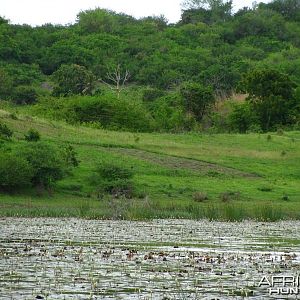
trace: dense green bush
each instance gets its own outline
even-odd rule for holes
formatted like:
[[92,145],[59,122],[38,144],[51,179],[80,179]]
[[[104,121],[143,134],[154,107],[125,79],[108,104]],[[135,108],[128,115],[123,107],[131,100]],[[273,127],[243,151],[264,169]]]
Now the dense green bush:
[[240,84],[240,90],[243,92],[248,94],[247,101],[251,104],[251,108],[254,114],[257,115],[260,125],[264,131],[272,130],[276,129],[276,126],[284,126],[293,123],[294,121],[292,117],[294,112],[297,108],[297,102],[295,98],[294,88],[296,87],[295,83],[291,80],[289,76],[278,71],[277,70],[265,68],[266,69],[256,69],[245,75]]
[[68,145],[65,149],[65,159],[68,165],[71,166],[76,167],[78,166],[80,162],[77,157],[77,153],[72,145]]
[[300,124],[300,87],[299,85],[295,91],[294,97],[295,99],[295,104],[294,111],[292,113],[295,125],[296,124]]
[[12,136],[13,135],[13,131],[5,124],[1,122],[0,123],[0,139],[10,139]]
[[18,189],[26,187],[31,185],[31,182],[34,172],[33,168],[27,160],[22,157],[17,153],[0,152],[0,190],[7,191],[15,191]]
[[163,97],[158,99],[152,102],[148,107],[155,121],[156,131],[166,131],[177,132],[188,131],[193,130],[196,126],[197,122],[194,116],[186,112],[182,104],[182,100],[180,96],[176,93]]
[[6,63],[2,65],[2,67],[5,71],[9,75],[13,82],[14,86],[29,86],[38,84],[42,82],[44,78],[44,77],[38,65],[34,64],[20,63],[13,62],[15,63]]
[[13,88],[13,80],[11,76],[2,68],[0,68],[0,100],[6,99],[5,100],[10,98]]
[[227,123],[230,131],[242,133],[245,133],[249,131],[254,128],[260,127],[258,118],[256,116],[250,104],[246,102],[247,103],[238,103],[233,105],[231,113],[228,116]]
[[[39,95],[52,92],[52,87],[42,84],[53,80],[56,84],[54,91],[54,96],[89,95],[95,93],[96,84],[94,74],[113,88],[119,83],[119,88],[125,86],[114,70],[117,65],[131,74],[127,84],[120,96],[126,103],[118,102],[111,96],[106,96],[105,85],[101,86],[97,108],[94,103],[78,105],[74,110],[48,96],[49,105],[41,107],[48,116],[78,122],[93,124],[98,127],[136,131],[164,130],[177,131],[183,128],[191,128],[189,119],[196,119],[199,124],[208,118],[212,106],[211,93],[218,98],[228,98],[236,91],[238,83],[245,74],[259,66],[263,70],[270,67],[285,73],[299,85],[300,81],[300,45],[299,0],[273,0],[265,4],[259,3],[251,8],[244,8],[233,14],[231,1],[219,0],[187,0],[180,21],[176,24],[168,24],[163,17],[148,17],[140,19],[100,8],[79,13],[76,24],[68,26],[57,26],[49,24],[40,27],[16,26],[2,18],[0,26],[0,100],[9,100],[14,98],[13,89],[20,86],[34,86]],[[299,122],[299,109],[284,94],[276,95],[267,88],[270,98],[253,107],[260,120],[259,126],[266,130],[276,130],[277,126],[292,127]],[[173,106],[169,109],[167,104],[163,104],[159,99],[168,95],[170,91],[177,91],[180,85],[184,101],[183,106]],[[35,99],[29,90],[20,92],[21,97],[16,97],[16,103],[33,103]],[[263,82],[256,81],[253,87],[266,86],[279,80],[271,78],[269,73],[271,80]],[[139,96],[127,93],[130,85],[137,87]],[[140,103],[150,107],[152,118]],[[157,112],[152,111],[151,103],[156,102]],[[89,113],[93,108],[97,111],[83,117],[83,113]],[[191,82],[189,88],[184,83]],[[179,125],[187,121],[187,125]],[[245,127],[237,131],[245,131]]]
[[107,94],[99,97],[91,97],[87,96],[83,97],[76,97],[65,102],[63,110],[65,115],[64,118],[71,123],[97,123],[103,127],[108,129],[117,130],[140,131],[142,132],[153,131],[153,120],[141,101],[118,99],[114,94]]
[[39,141],[41,137],[40,138],[40,134],[37,130],[33,129],[30,129],[25,135],[25,140],[29,142],[35,142]]
[[134,175],[133,171],[129,169],[115,164],[106,163],[101,165],[96,169],[94,174],[90,181],[93,186],[95,186],[98,193],[107,193],[116,197],[124,196],[128,198],[132,198],[134,191],[134,187],[132,179]]
[[83,66],[74,64],[70,65],[63,65],[52,75],[53,79],[56,84],[55,89],[54,87],[53,93],[55,96],[59,96],[78,95],[78,94],[85,95],[90,95],[95,87],[95,76],[88,70]]
[[66,160],[64,152],[53,146],[49,144],[41,142],[35,142],[37,143],[30,144],[20,145],[15,149],[14,153],[18,155],[23,159],[27,161],[33,170],[33,175],[31,181],[32,185],[37,187],[44,188],[48,188],[52,186],[57,181],[63,178],[67,175],[69,170],[70,170],[70,166]]
[[201,121],[206,113],[209,112],[215,101],[212,88],[208,86],[204,86],[200,84],[192,82],[187,82],[182,85],[180,91],[184,101],[184,106],[187,112],[194,114],[195,118],[199,121]]
[[240,133],[257,132],[261,132],[260,122],[258,118],[251,107],[251,103],[247,102],[243,102],[234,100],[227,100],[225,101],[219,102],[217,106],[218,108],[209,114],[202,122],[203,130],[208,130],[215,133]]
[[70,161],[70,157],[75,158],[75,153],[70,154],[66,149],[59,149],[53,145],[40,142],[35,143],[30,145],[26,143],[11,144],[9,148],[4,146],[0,150],[0,189],[5,190],[14,191],[29,186],[44,189],[49,189],[59,180],[69,174],[71,168],[75,166],[74,161]]
[[19,86],[14,89],[14,90],[12,98],[13,102],[20,105],[27,104],[32,104],[36,103],[38,96],[37,92],[36,91],[33,87],[29,86]]
[[143,91],[143,100],[148,102],[149,101],[153,101],[164,96],[166,94],[163,90],[155,88],[148,87],[148,88]]

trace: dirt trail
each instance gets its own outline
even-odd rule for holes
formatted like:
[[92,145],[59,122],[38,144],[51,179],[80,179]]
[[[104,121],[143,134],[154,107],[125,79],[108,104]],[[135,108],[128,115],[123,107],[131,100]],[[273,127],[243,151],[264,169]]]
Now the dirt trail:
[[167,155],[154,153],[142,150],[135,149],[119,148],[111,148],[108,150],[107,148],[104,150],[134,157],[150,162],[158,164],[162,166],[174,169],[185,169],[191,171],[196,172],[202,175],[206,175],[211,173],[213,175],[219,175],[216,173],[238,177],[257,178],[260,176],[259,175],[245,172],[232,168],[226,167],[220,165],[197,160],[178,157]]

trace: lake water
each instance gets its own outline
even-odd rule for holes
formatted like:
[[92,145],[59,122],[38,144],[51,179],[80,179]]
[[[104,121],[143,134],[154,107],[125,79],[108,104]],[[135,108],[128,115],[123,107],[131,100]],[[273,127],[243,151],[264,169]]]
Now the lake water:
[[[1,218],[0,223],[0,299],[211,299],[286,299],[287,296],[269,295],[268,286],[258,287],[264,275],[269,281],[274,276],[291,276],[290,281],[300,275],[300,222],[288,221],[273,223],[261,223],[253,222],[233,223],[181,220],[156,220],[149,222],[109,221],[69,219],[37,219]],[[300,299],[300,295],[291,295],[289,299]],[[282,286],[279,281],[278,289]]]

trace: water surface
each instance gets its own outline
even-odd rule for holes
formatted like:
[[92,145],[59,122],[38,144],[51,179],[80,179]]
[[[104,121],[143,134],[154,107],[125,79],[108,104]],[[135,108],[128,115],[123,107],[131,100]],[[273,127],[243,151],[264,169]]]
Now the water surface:
[[[281,299],[275,296],[270,297],[266,287],[259,289],[258,284],[263,276],[284,275],[300,275],[300,222],[259,223],[255,222],[230,223],[182,220],[156,220],[151,222],[105,221],[70,219],[35,219],[1,218],[0,223],[0,299],[246,299]],[[296,295],[288,299],[297,299]]]

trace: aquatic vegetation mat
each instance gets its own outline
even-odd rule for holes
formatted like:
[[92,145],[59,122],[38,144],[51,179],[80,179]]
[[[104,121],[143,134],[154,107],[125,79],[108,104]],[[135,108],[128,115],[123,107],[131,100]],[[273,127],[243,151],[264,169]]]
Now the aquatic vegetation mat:
[[[182,220],[156,220],[147,222],[83,220],[75,219],[41,219],[1,218],[0,226],[0,299],[219,299],[282,299],[275,295],[270,295],[266,286],[258,287],[263,276],[269,277],[283,275],[296,277],[300,269],[300,222],[289,221],[273,223],[262,223],[254,222],[232,223]],[[295,294],[288,299],[298,299]]]

